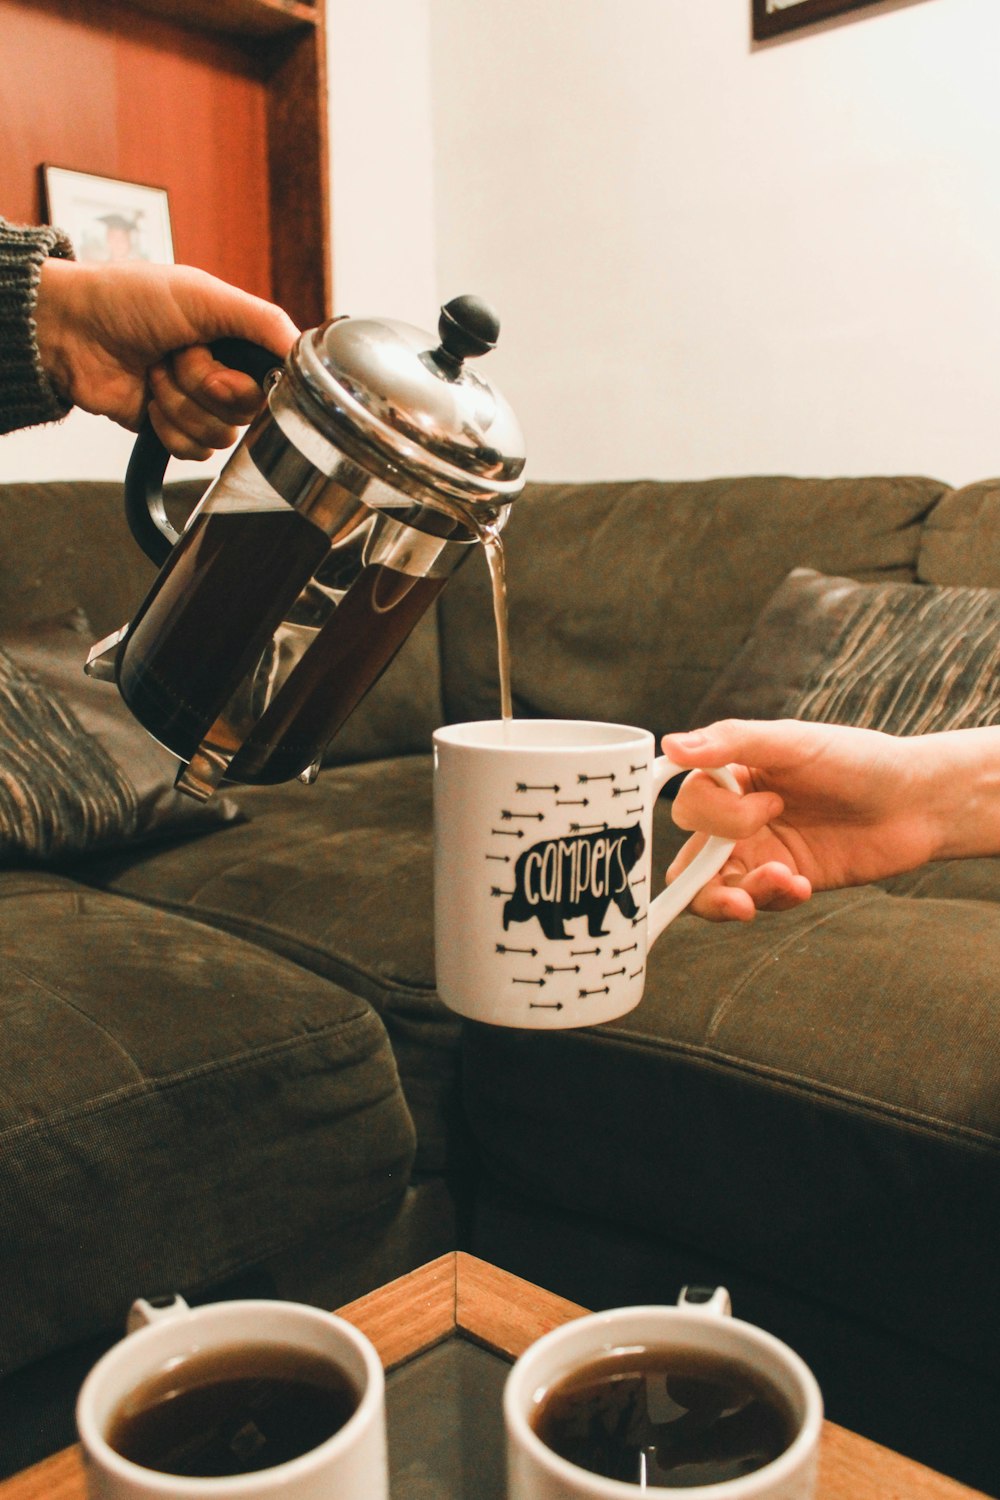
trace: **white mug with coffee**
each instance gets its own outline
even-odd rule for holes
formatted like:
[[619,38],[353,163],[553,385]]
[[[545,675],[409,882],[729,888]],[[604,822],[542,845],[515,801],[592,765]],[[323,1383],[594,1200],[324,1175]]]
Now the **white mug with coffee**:
[[664,1500],[684,1488],[703,1500],[813,1500],[823,1415],[822,1398],[814,1376],[798,1355],[767,1331],[732,1317],[726,1290],[685,1288],[677,1305],[622,1308],[580,1317],[540,1338],[518,1359],[507,1380],[504,1395],[509,1500],[635,1500],[639,1493]]
[[328,1500],[388,1500],[384,1381],[381,1362],[370,1341],[347,1321],[308,1305],[266,1300],[222,1302],[192,1309],[179,1297],[163,1306],[137,1301],[129,1316],[130,1333],[98,1361],[81,1388],[76,1412],[90,1500]]
[[[687,773],[656,753],[654,737],[648,730],[610,723],[577,720],[507,719],[451,725],[434,734],[435,954],[438,994],[450,1009],[475,1020],[514,1027],[549,1029],[594,1025],[624,1015],[637,1005],[643,994],[647,949],[726,861],[733,842],[711,837],[689,866],[661,893],[652,897],[652,824],[655,799],[669,778]],[[728,768],[708,772],[731,791],[741,790]]]

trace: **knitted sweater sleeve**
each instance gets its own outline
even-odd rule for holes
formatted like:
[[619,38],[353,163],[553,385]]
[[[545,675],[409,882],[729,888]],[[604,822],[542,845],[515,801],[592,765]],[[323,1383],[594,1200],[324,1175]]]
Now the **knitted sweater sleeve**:
[[34,316],[41,265],[48,255],[73,259],[73,249],[66,235],[58,228],[13,225],[0,217],[0,433],[59,419],[71,408],[56,392],[43,370],[36,342]]

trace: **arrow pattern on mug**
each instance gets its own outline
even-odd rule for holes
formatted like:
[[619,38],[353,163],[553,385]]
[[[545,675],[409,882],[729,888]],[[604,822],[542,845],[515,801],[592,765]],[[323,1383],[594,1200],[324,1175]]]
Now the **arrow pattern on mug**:
[[[495,954],[521,965],[526,958],[541,960],[540,970],[511,972],[510,983],[527,990],[576,983],[553,1001],[529,1000],[529,1008],[562,1010],[566,1006],[584,1007],[591,997],[609,995],[612,983],[630,983],[642,974],[643,966],[630,973],[623,964],[606,971],[595,967],[607,945],[597,942],[589,946],[578,942],[583,933],[573,930],[583,923],[587,937],[609,937],[619,922],[632,928],[645,917],[632,891],[647,881],[638,864],[646,846],[639,821],[644,808],[634,803],[625,807],[623,824],[620,798],[640,796],[642,787],[636,782],[621,786],[617,773],[597,764],[589,771],[576,773],[576,785],[587,790],[585,795],[561,797],[562,783],[514,781],[512,800],[496,808],[489,829],[490,840],[520,842],[516,856],[488,848],[485,859],[513,866],[513,888],[491,885],[491,896],[497,899],[502,935],[494,944]],[[531,924],[547,946],[520,945],[503,940],[511,927]],[[619,943],[608,950],[613,959],[638,950],[638,942]],[[568,943],[566,963],[547,945]],[[581,823],[578,809],[592,810],[593,821]],[[525,842],[529,822],[539,825],[535,838]],[[648,770],[648,763],[629,767],[633,777]],[[531,797],[527,807],[516,805],[521,797]],[[582,970],[591,962],[589,984]]]

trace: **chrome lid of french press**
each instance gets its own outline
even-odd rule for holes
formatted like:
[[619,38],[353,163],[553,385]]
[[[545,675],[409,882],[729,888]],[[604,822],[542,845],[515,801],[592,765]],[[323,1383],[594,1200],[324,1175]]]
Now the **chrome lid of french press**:
[[338,318],[302,335],[289,358],[285,378],[304,417],[341,457],[345,454],[398,492],[429,503],[453,500],[478,512],[504,506],[523,489],[524,439],[517,419],[504,396],[468,362],[494,349],[500,327],[495,312],[479,298],[463,295],[442,307],[437,342],[431,334],[403,322],[352,316]]

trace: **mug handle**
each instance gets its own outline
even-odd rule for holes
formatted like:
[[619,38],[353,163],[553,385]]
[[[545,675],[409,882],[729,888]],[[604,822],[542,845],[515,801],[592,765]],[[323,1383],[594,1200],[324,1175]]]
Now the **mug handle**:
[[680,1308],[697,1308],[718,1316],[732,1316],[732,1305],[730,1295],[725,1287],[689,1284],[682,1286],[677,1303]]
[[126,1334],[131,1334],[155,1322],[167,1320],[190,1312],[189,1304],[178,1294],[163,1296],[158,1296],[147,1299],[141,1298],[134,1301],[129,1310],[126,1323]]
[[[712,835],[688,867],[650,903],[648,917],[648,946],[652,946],[665,929],[689,904],[700,890],[723,866],[735,845],[735,841]],[[651,795],[654,799],[668,780],[691,769],[676,766],[665,757],[659,757],[654,761]],[[718,784],[740,795],[742,790],[732,772],[727,767],[703,768]]]

